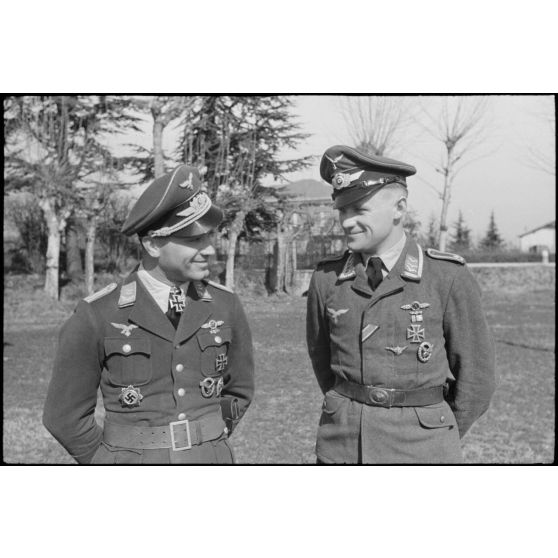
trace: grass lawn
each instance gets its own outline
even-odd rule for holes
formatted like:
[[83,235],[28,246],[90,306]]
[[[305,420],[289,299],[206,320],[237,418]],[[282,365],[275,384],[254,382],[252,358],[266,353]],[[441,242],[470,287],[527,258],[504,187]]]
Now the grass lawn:
[[[554,455],[554,327],[555,304],[553,289],[485,293],[486,312],[496,340],[498,388],[489,411],[473,427],[463,441],[466,461],[470,463],[551,463]],[[231,439],[238,463],[298,464],[314,463],[314,440],[320,413],[321,397],[305,348],[305,298],[245,297],[243,302],[252,327],[256,361],[256,398]],[[3,458],[6,463],[74,463],[42,426],[41,416],[54,354],[58,329],[76,303],[53,303],[45,301],[36,283],[15,281],[6,283],[4,305],[4,399]]]

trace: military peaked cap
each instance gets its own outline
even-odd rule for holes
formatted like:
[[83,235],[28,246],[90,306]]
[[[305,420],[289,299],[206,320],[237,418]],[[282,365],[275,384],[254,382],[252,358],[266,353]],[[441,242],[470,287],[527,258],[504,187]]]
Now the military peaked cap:
[[195,237],[206,233],[216,228],[221,222],[223,218],[223,212],[212,203],[208,195],[201,190],[201,182],[198,169],[192,166],[180,165],[171,172],[156,179],[143,193],[132,208],[128,217],[122,228],[122,232],[127,235],[138,234],[142,236],[162,236]]
[[327,149],[322,158],[320,166],[320,173],[322,178],[333,186],[334,190],[332,196],[335,208],[338,209],[376,192],[386,185],[392,183],[398,183],[407,188],[406,177],[416,174],[416,170],[414,166],[398,161],[384,157],[363,154],[348,146],[337,145]]

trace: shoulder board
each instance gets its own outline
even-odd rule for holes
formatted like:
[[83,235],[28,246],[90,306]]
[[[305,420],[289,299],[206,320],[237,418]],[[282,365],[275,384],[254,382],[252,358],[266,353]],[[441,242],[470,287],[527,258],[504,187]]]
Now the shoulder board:
[[211,281],[207,280],[206,283],[216,288],[230,293],[234,293],[235,292],[231,289],[221,284]]
[[443,252],[435,249],[430,248],[426,250],[427,255],[434,259],[446,260],[461,264],[461,265],[465,265],[466,261],[463,257],[456,254],[451,253],[447,252]]
[[328,262],[335,261],[340,261],[350,252],[346,251],[341,254],[335,255],[331,255],[324,258],[317,263],[317,265],[320,265]]
[[112,282],[108,285],[102,289],[84,298],[84,302],[85,301],[89,303],[101,298],[114,291],[117,287],[117,283]]

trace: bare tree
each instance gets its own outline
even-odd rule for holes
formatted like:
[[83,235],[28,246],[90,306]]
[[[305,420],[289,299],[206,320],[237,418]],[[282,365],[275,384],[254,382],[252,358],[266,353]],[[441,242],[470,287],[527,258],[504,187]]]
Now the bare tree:
[[361,151],[380,156],[391,153],[402,143],[403,133],[407,133],[412,122],[412,118],[409,104],[406,98],[402,97],[372,96],[357,96],[355,97],[342,97],[341,102],[341,112],[345,120],[349,133],[356,148]]
[[149,105],[153,120],[153,149],[154,171],[155,178],[162,176],[165,172],[165,160],[163,148],[163,133],[165,128],[169,125],[171,121],[182,115],[188,104],[193,99],[185,96],[155,96],[150,100]]
[[438,246],[441,251],[446,250],[448,232],[447,221],[448,209],[450,204],[452,189],[456,176],[466,165],[488,153],[479,154],[478,147],[484,147],[489,134],[489,100],[485,97],[447,97],[439,98],[439,107],[436,113],[422,105],[425,120],[421,122],[424,129],[443,144],[440,166],[434,169],[443,176],[443,190],[438,193],[442,201],[438,238]]
[[125,126],[136,130],[136,117],[128,114],[129,100],[125,97],[89,95],[81,96],[33,96],[9,97],[4,102],[4,122],[9,132],[5,137],[5,191],[27,191],[33,194],[45,218],[48,234],[46,259],[45,292],[50,298],[59,299],[59,261],[61,237],[66,228],[67,222],[74,212],[78,203],[76,184],[96,171],[100,165],[112,158],[106,142],[107,136],[120,130]]
[[528,145],[525,160],[525,164],[530,167],[544,172],[555,177],[555,127],[556,121],[554,107],[554,98],[542,99],[542,105],[540,109],[532,114],[540,125],[539,141],[544,142],[544,147],[534,147],[530,141]]

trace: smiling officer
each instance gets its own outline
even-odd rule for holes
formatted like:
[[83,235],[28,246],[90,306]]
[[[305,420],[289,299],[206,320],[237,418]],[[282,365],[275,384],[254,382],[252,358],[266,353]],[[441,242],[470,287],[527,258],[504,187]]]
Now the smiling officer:
[[319,463],[459,463],[462,459],[460,440],[470,427],[487,409],[494,390],[494,347],[482,309],[478,284],[460,256],[431,249],[424,250],[404,232],[403,222],[407,207],[407,178],[417,172],[413,166],[387,158],[365,155],[347,146],[333,146],[324,153],[320,168],[322,178],[332,185],[334,205],[347,238],[348,250],[345,254],[322,261],[313,275],[308,295],[307,324],[308,350],[320,388],[325,395],[317,438],[316,451]]
[[[142,247],[142,264],[120,285],[113,283],[83,300],[61,330],[58,349],[44,410],[43,422],[48,430],[79,463],[232,463],[234,458],[227,439],[251,402],[254,388],[251,333],[238,297],[226,288],[208,280],[208,258],[215,253],[209,236],[222,220],[222,213],[202,190],[197,168],[181,165],[172,172],[155,180],[138,199],[122,229],[126,235],[138,234]],[[106,413],[103,429],[95,422],[94,414],[99,386]]]

